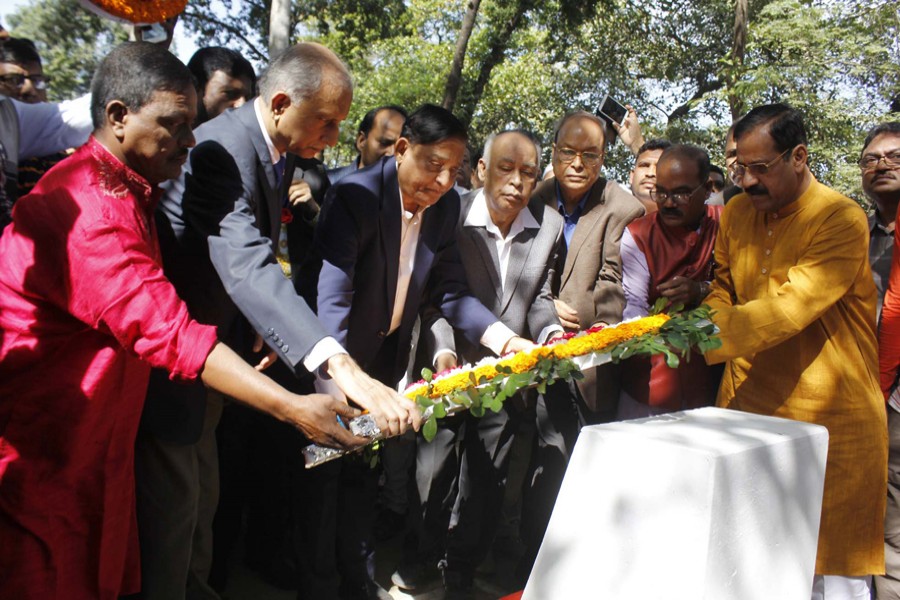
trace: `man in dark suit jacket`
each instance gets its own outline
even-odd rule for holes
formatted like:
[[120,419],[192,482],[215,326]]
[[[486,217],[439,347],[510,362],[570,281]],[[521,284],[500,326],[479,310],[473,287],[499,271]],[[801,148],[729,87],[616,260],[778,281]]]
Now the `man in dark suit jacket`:
[[[477,168],[485,187],[463,197],[458,227],[459,248],[469,284],[478,299],[515,333],[541,343],[564,333],[554,309],[551,287],[553,268],[562,235],[562,219],[556,210],[538,202],[528,203],[540,172],[540,148],[531,133],[515,130],[489,137]],[[524,397],[509,398],[500,413],[487,412],[481,419],[466,415],[453,418],[430,444],[420,440],[416,476],[421,503],[418,507],[416,545],[408,538],[404,564],[393,579],[404,588],[414,588],[428,571],[422,560],[436,561],[448,528],[446,500],[459,473],[459,483],[446,550],[444,581],[448,594],[470,594],[474,571],[489,550],[499,521],[512,442],[524,412]],[[437,369],[454,366],[458,355],[460,361],[472,363],[486,356],[485,351],[453,333],[443,316],[426,326],[428,343],[437,359]],[[455,452],[457,434],[465,422],[462,467],[458,468]]]
[[[261,349],[262,341],[298,376],[313,372],[330,377],[347,396],[373,413],[380,428],[390,435],[402,433],[409,423],[419,425],[416,406],[366,375],[325,330],[285,276],[274,257],[272,245],[280,230],[282,203],[292,172],[282,172],[280,160],[289,152],[308,159],[337,140],[338,126],[348,113],[352,96],[351,81],[345,65],[330,50],[315,44],[298,44],[277,57],[260,80],[260,98],[208,122],[196,130],[197,143],[180,177],[168,187],[157,214],[166,270],[197,320],[219,326],[219,336],[246,351]],[[192,397],[157,380],[151,384],[138,445],[138,488],[145,598],[183,598],[185,581],[204,588],[209,560],[209,534],[217,493],[214,431],[222,400],[195,388]]]
[[[517,336],[469,293],[456,242],[456,225],[459,215],[459,199],[452,187],[465,150],[466,131],[462,123],[441,107],[426,105],[411,114],[396,145],[396,154],[350,176],[331,188],[320,216],[315,245],[323,261],[318,283],[318,315],[325,328],[348,348],[351,355],[376,379],[395,386],[404,374],[410,349],[412,327],[425,301],[434,306],[474,345],[484,344],[496,353],[528,348],[531,344]],[[371,469],[354,470],[345,460],[342,484],[345,491],[355,486],[358,492],[342,494],[339,543],[355,555],[344,564],[345,597],[371,597],[372,578],[371,509],[374,486],[359,483],[373,477]]]

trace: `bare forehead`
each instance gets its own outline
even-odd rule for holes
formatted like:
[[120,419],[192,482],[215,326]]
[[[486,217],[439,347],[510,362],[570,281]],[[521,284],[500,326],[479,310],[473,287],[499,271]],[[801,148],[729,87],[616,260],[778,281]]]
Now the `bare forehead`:
[[595,120],[586,116],[577,116],[569,119],[565,122],[559,131],[557,142],[558,145],[592,145],[600,148],[604,142],[604,134],[602,126]]
[[889,152],[900,149],[900,132],[889,132],[891,131],[881,133],[874,138],[864,150],[864,153],[869,153],[877,151],[884,151]]
[[420,144],[416,143],[410,144],[416,154],[429,160],[442,161],[456,160],[461,162],[466,148],[465,144],[461,139],[453,138],[449,138],[440,141],[428,144]]
[[497,135],[492,144],[490,157],[492,161],[500,161],[505,160],[512,161],[521,160],[527,163],[536,164],[537,160],[537,150],[533,141],[526,136],[518,132],[505,132]]

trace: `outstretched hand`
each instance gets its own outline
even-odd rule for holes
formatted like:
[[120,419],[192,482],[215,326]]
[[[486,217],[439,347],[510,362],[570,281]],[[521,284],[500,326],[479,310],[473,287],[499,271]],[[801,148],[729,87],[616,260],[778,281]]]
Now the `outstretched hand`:
[[290,408],[285,416],[286,421],[298,429],[310,440],[320,445],[350,451],[367,444],[371,441],[366,438],[354,435],[341,424],[340,418],[347,420],[354,418],[362,414],[360,410],[350,406],[343,402],[325,394],[311,394],[302,396],[295,395],[291,404]]
[[392,437],[403,434],[411,425],[418,432],[422,421],[422,416],[415,402],[400,395],[364,372],[354,360],[345,354],[338,354],[328,359],[327,370],[334,382],[346,396],[371,414],[385,437]]

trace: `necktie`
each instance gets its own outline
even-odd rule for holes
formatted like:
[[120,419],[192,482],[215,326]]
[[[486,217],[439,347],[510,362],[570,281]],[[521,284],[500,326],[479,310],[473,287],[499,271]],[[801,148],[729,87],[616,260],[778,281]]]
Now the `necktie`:
[[283,154],[278,161],[273,165],[275,176],[276,190],[280,189],[283,180],[285,167],[286,158]]

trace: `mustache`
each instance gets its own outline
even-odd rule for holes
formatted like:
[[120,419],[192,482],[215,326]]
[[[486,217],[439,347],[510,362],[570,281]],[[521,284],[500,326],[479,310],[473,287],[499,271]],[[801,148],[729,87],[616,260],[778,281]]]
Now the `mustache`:
[[750,195],[768,195],[768,190],[763,186],[758,184],[744,189],[744,193],[745,192]]
[[669,216],[683,216],[683,212],[680,209],[671,207],[664,207],[659,209],[661,214]]

